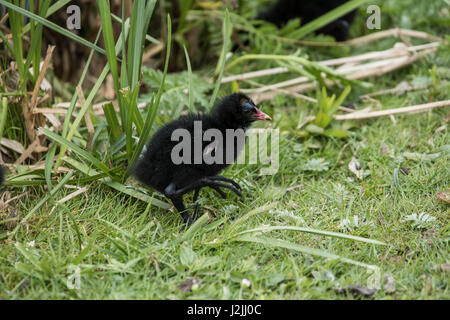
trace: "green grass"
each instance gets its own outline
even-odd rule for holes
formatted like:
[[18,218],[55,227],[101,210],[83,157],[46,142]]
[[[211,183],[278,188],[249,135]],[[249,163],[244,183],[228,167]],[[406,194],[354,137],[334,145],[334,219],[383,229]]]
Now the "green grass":
[[[356,295],[337,293],[336,288],[358,283],[367,287],[371,276],[370,269],[352,262],[378,267],[382,285],[371,298],[378,299],[449,299],[448,273],[439,266],[449,263],[449,206],[436,201],[436,194],[449,188],[449,154],[444,152],[432,161],[401,160],[400,156],[407,152],[431,154],[447,150],[450,143],[447,121],[448,108],[412,115],[397,115],[395,124],[389,117],[352,122],[351,138],[338,139],[321,136],[302,138],[295,135],[298,120],[317,111],[316,106],[279,95],[261,106],[264,111],[268,110],[280,132],[280,167],[277,175],[259,176],[260,165],[234,165],[225,171],[225,176],[235,179],[244,187],[243,200],[230,193],[225,201],[211,190],[201,192],[202,216],[197,225],[182,233],[179,214],[154,206],[106,186],[98,180],[87,184],[76,174],[80,186],[86,186],[88,191],[63,204],[56,202],[75,190],[56,186],[50,194],[46,186],[11,188],[12,196],[26,195],[8,204],[9,212],[16,210],[18,216],[16,220],[0,207],[0,299],[299,299],[361,299]],[[393,88],[403,80],[420,81],[431,79],[433,65],[438,66],[437,82],[442,83],[449,80],[448,71],[449,51],[448,46],[412,66],[379,78],[368,79],[375,85],[370,91]],[[448,91],[431,89],[400,95],[387,95],[378,98],[384,108],[412,105],[449,98]],[[316,229],[325,232],[337,232],[384,242],[380,245],[336,237],[289,230],[285,226]],[[418,21],[410,27],[442,36],[440,27],[415,18],[412,10],[411,21]],[[348,164],[354,155],[369,174],[360,181],[348,168]],[[331,50],[304,48],[310,56],[319,59],[342,54],[339,48]],[[69,289],[66,283],[75,265],[81,269],[81,289]],[[305,163],[322,157],[328,166],[322,171],[305,171]],[[415,225],[405,219],[410,215],[424,212],[437,219]],[[367,90],[355,86],[345,102],[354,101],[361,107],[358,97]],[[190,292],[182,291],[179,286],[189,279],[200,279]],[[384,288],[386,276],[395,279],[395,291]],[[241,233],[265,226],[279,227],[267,232]],[[386,44],[374,43],[363,51],[386,49]],[[392,1],[387,1],[393,16],[400,17]],[[290,47],[283,47],[275,54],[290,54]],[[241,286],[243,278],[251,281],[250,287]],[[26,217],[26,221],[15,230],[17,221]],[[167,120],[159,113],[154,122]],[[258,61],[257,65],[263,68],[267,62]],[[339,96],[342,89],[330,90]],[[397,1],[399,8],[407,1]],[[157,200],[165,200],[158,195],[152,195]],[[321,257],[316,249],[330,258]],[[335,259],[334,254],[346,259]],[[191,100],[185,109],[191,108]]]
[[[335,292],[332,288],[353,283],[366,284],[369,275],[365,268],[303,254],[290,250],[236,241],[213,242],[229,234],[232,224],[227,221],[222,228],[200,228],[191,239],[179,243],[181,220],[177,214],[151,207],[147,214],[145,204],[123,196],[98,184],[90,186],[86,197],[82,195],[56,208],[52,215],[48,215],[55,202],[72,191],[60,191],[21,227],[15,237],[3,240],[0,261],[2,298],[148,298],[153,299],[184,298],[306,299],[352,298]],[[359,138],[344,144],[329,140],[322,151],[307,151],[300,154],[289,152],[297,142],[282,137],[280,171],[277,175],[256,180],[258,169],[234,166],[226,172],[226,176],[245,180],[250,184],[242,202],[231,194],[228,200],[217,200],[214,192],[203,192],[201,200],[216,216],[211,222],[226,217],[240,217],[254,208],[276,202],[275,208],[250,217],[239,228],[251,229],[265,225],[294,225],[341,232],[339,224],[343,219],[357,216],[364,222],[346,233],[384,241],[388,246],[379,246],[289,231],[272,231],[268,236],[324,250],[380,267],[382,278],[389,273],[395,278],[396,290],[393,295],[380,288],[373,297],[382,299],[399,298],[439,299],[448,298],[448,276],[438,265],[448,263],[448,206],[436,202],[435,194],[449,187],[448,159],[444,156],[430,163],[407,161],[401,165],[409,168],[409,175],[400,174],[398,186],[394,186],[393,175],[396,165],[389,156],[381,154],[380,147],[386,144],[394,156],[409,150],[408,145],[414,144],[417,151],[428,153],[449,142],[446,134],[432,134],[442,124],[444,113],[434,111],[427,114],[397,117],[397,125],[385,118],[361,124]],[[312,157],[323,157],[331,162],[332,169],[322,174],[305,174],[297,167]],[[437,218],[437,225],[421,231],[402,221],[408,214],[425,212]],[[43,194],[43,189],[27,189],[27,195],[15,204],[20,216],[34,207]],[[360,183],[346,167],[354,149],[358,149],[359,162],[372,173]],[[81,266],[81,290],[70,290],[66,288],[67,268],[71,264]],[[184,280],[200,277],[201,281],[195,292],[183,293],[177,288]],[[239,290],[242,278],[251,280],[250,288]],[[317,274],[333,273],[335,280],[322,280]],[[285,192],[284,188],[299,184],[300,188]],[[22,281],[29,281],[29,287],[19,290]],[[33,241],[34,247],[26,246]]]

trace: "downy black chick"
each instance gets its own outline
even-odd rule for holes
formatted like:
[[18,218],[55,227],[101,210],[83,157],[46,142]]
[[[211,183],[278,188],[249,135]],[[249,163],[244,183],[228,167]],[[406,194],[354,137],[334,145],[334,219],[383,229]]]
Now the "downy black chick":
[[[348,1],[349,0],[277,0],[277,2],[258,15],[257,19],[270,22],[280,27],[287,23],[290,19],[301,18],[301,24],[304,25]],[[316,33],[320,33],[333,36],[338,41],[342,41],[346,40],[351,25],[356,14],[356,10],[354,10],[318,30]]]
[[[208,114],[190,114],[168,123],[158,130],[152,137],[142,157],[138,160],[133,169],[135,177],[142,183],[162,193],[171,200],[176,209],[180,212],[184,222],[189,226],[197,218],[198,206],[197,204],[193,217],[187,212],[183,202],[183,195],[194,190],[194,202],[196,202],[200,188],[209,187],[215,190],[225,199],[225,194],[220,188],[227,188],[240,196],[240,187],[234,180],[217,175],[225,168],[235,160],[245,143],[245,131],[256,120],[271,120],[269,116],[259,110],[251,99],[240,93],[235,93],[227,96],[217,102]],[[181,153],[180,145],[186,146]]]

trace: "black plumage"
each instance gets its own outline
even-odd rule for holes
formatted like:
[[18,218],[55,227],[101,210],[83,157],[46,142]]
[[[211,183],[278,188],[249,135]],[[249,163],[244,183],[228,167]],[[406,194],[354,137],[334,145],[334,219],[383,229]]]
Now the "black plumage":
[[[296,18],[300,18],[303,25],[317,18],[348,1],[349,0],[278,0],[278,1],[258,15],[257,19],[270,22],[280,27],[287,23],[290,20]],[[317,33],[320,33],[333,36],[338,41],[343,41],[348,37],[349,29],[353,21],[356,14],[356,10],[354,10],[318,30]]]
[[[183,195],[194,190],[194,203],[201,188],[206,187],[214,188],[223,198],[225,194],[221,188],[229,189],[240,196],[239,185],[232,180],[218,175],[221,171],[237,158],[239,152],[245,145],[239,142],[239,138],[243,138],[245,144],[245,131],[255,120],[265,120],[270,118],[258,109],[251,99],[239,92],[225,97],[216,104],[208,114],[190,114],[168,123],[161,128],[153,135],[144,152],[133,168],[134,176],[142,183],[162,193],[170,199],[175,207],[180,212],[185,223],[189,225],[196,219],[198,209],[197,205],[193,217],[187,212],[183,202]],[[180,163],[173,158],[176,145],[180,145],[181,139],[171,137],[178,128],[190,134],[185,146],[189,145],[189,155],[183,152],[175,153],[184,157],[184,163]],[[202,135],[208,131],[222,135],[223,140],[211,137],[209,141],[197,135],[200,131]],[[227,137],[227,131],[238,133],[238,138],[232,137]],[[215,157],[215,161],[211,163],[205,156]],[[201,130],[195,130],[201,126]]]

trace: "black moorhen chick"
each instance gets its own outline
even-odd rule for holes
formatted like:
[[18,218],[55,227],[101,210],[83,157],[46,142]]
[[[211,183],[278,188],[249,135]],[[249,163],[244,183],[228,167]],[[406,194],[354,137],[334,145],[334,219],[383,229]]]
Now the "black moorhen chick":
[[[301,18],[301,24],[304,25],[348,1],[349,0],[317,0],[313,1],[303,0],[278,0],[277,2],[258,15],[257,19],[270,22],[280,27],[285,24],[291,19],[297,18]],[[349,30],[357,11],[353,10],[345,15],[330,23],[317,31],[316,33],[320,33],[333,36],[338,41],[343,41],[347,38]]]
[[0,186],[2,185],[4,181],[4,177],[5,173],[4,174],[4,169],[0,164]]
[[[245,131],[255,120],[272,120],[269,116],[259,110],[251,99],[240,93],[235,93],[225,97],[216,103],[209,114],[190,114],[168,123],[158,130],[151,139],[143,155],[134,166],[133,171],[135,177],[142,183],[162,193],[171,200],[173,204],[180,213],[185,223],[189,227],[197,217],[198,209],[197,204],[193,217],[187,212],[183,202],[183,195],[195,189],[194,202],[196,202],[200,189],[204,187],[209,187],[215,190],[225,199],[225,193],[219,188],[226,188],[241,196],[239,191],[240,186],[231,179],[219,175],[217,174],[234,161],[245,144]],[[187,147],[183,150],[182,161],[175,157],[181,154],[178,150],[181,143]],[[205,136],[209,131],[209,139]],[[180,138],[184,133],[183,142]],[[222,136],[221,140],[217,135]]]

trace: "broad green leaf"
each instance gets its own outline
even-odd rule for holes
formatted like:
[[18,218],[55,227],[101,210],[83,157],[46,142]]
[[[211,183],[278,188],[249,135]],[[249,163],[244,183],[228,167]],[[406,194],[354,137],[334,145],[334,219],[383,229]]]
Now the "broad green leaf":
[[340,128],[331,128],[329,129],[324,131],[323,134],[327,136],[330,136],[340,138],[344,138],[350,136],[350,132],[344,129]]
[[325,119],[329,116],[325,115],[327,114],[321,113],[316,117],[316,120],[319,119],[319,115],[321,120],[321,122],[318,121],[317,125],[312,123],[307,125],[305,128],[305,130],[315,134],[323,134],[324,130],[321,124],[325,122]]

